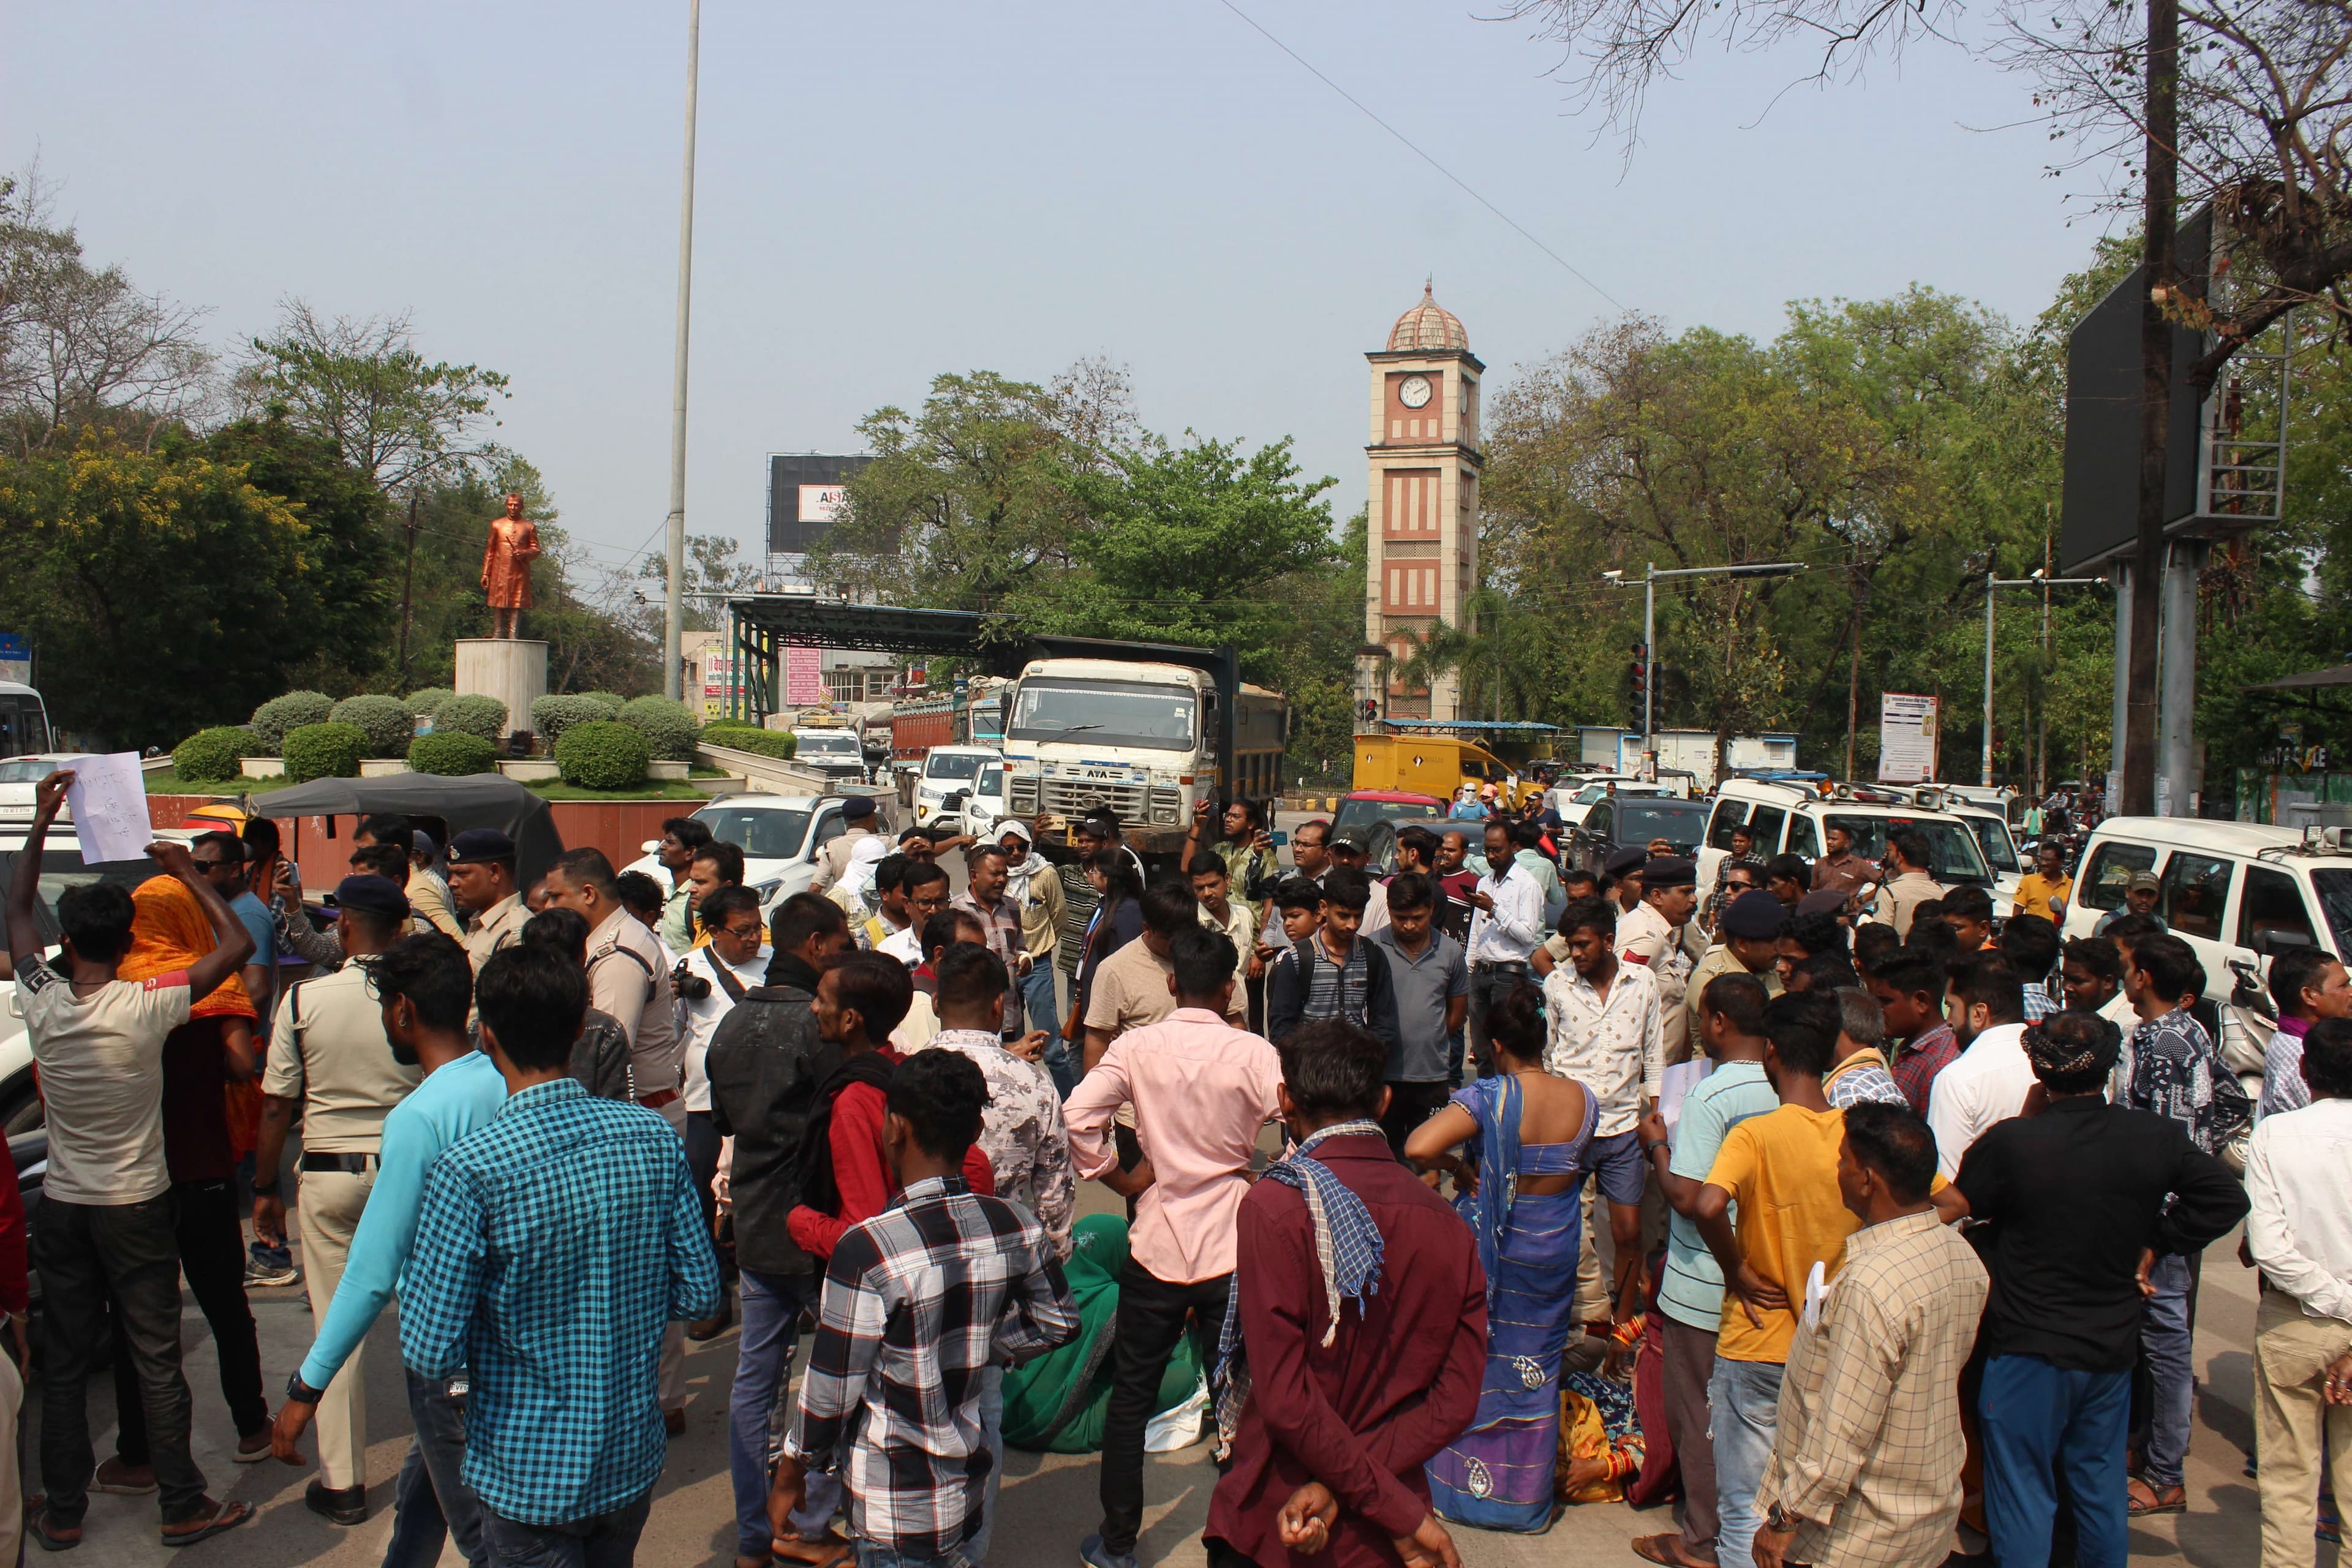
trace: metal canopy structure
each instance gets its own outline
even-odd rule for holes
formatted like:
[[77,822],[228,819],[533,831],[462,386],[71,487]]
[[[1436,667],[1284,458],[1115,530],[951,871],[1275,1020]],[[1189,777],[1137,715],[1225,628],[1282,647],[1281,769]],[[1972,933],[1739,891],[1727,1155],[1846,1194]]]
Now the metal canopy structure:
[[2247,691],[2300,691],[2352,687],[2352,664],[2343,664],[2314,671],[2305,672],[2242,688]]
[[1447,730],[1499,732],[1556,732],[1560,727],[1537,721],[1515,721],[1439,720],[1412,718],[1390,718],[1381,721],[1395,729],[1420,731]]
[[1237,652],[1230,644],[1209,649],[1189,645],[1120,641],[1028,632],[1013,616],[979,612],[862,605],[804,595],[758,595],[729,599],[730,635],[741,697],[730,696],[727,713],[760,723],[780,709],[783,649],[789,645],[973,660],[988,674],[1015,676],[1029,660],[1044,658],[1097,658],[1163,663],[1202,671],[1213,678],[1219,696],[1218,735],[1221,765],[1234,758],[1240,680]]

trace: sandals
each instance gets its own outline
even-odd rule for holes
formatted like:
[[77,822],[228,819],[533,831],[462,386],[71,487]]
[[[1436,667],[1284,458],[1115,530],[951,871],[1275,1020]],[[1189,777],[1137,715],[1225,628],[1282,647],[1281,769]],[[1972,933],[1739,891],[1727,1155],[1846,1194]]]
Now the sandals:
[[251,1504],[241,1501],[228,1501],[213,1504],[214,1510],[206,1522],[197,1529],[175,1532],[170,1526],[163,1527],[162,1541],[166,1547],[180,1548],[191,1545],[237,1527],[255,1516]]
[[2128,1482],[2128,1517],[2140,1518],[2168,1514],[2184,1514],[2188,1511],[2184,1485],[2158,1489],[2142,1479],[2135,1477]]
[[37,1499],[26,1521],[26,1530],[36,1543],[46,1551],[56,1552],[71,1550],[81,1544],[82,1531],[79,1525],[66,1527],[71,1534],[53,1534],[49,1527],[49,1514]]
[[1681,1550],[1679,1534],[1670,1532],[1633,1538],[1628,1544],[1636,1555],[1663,1568],[1717,1568],[1716,1564],[1690,1558]]

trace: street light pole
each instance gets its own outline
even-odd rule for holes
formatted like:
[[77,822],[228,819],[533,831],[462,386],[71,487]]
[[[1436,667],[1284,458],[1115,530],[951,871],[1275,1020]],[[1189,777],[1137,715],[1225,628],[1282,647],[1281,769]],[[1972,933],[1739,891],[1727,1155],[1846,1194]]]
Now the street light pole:
[[[1647,563],[1644,577],[1644,613],[1642,661],[1643,709],[1642,721],[1643,750],[1645,760],[1654,767],[1654,723],[1655,647],[1654,636],[1654,586],[1660,580],[1711,576],[1763,577],[1791,575],[1805,571],[1803,563],[1768,563],[1658,571],[1654,562]],[[1603,572],[1603,581],[1623,586],[1622,571]]]
[[[1981,746],[1980,785],[1990,788],[1993,783],[1995,591],[2001,588],[2040,588],[2044,591],[2046,616],[2047,590],[2055,586],[2104,585],[2107,580],[2104,577],[2054,578],[2039,570],[2024,579],[1999,579],[1990,566],[1986,573],[1983,726]],[[2044,640],[2047,644],[2047,625],[2045,620]]]
[[673,700],[683,700],[682,644],[684,589],[686,458],[692,241],[698,67],[699,0],[690,0],[679,257],[675,347],[670,501],[667,521],[667,600],[664,645],[664,693]]

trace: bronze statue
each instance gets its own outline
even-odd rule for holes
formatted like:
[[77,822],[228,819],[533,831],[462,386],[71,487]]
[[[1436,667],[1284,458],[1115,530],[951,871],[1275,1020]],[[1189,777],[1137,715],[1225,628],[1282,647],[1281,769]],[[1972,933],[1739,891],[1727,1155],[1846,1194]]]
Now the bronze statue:
[[492,520],[486,545],[480,581],[494,616],[494,637],[502,639],[516,638],[520,611],[531,605],[530,563],[541,554],[535,525],[522,516],[523,497],[511,491],[505,498],[506,512]]

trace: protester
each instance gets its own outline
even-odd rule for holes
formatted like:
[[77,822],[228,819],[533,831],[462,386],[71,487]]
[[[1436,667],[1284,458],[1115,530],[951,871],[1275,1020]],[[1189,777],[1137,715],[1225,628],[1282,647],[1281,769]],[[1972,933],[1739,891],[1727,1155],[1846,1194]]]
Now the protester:
[[664,819],[655,851],[657,862],[671,879],[671,889],[665,899],[656,930],[663,942],[673,952],[685,951],[691,943],[695,933],[688,903],[691,893],[689,872],[696,853],[713,840],[708,826],[691,816],[677,816]]
[[[923,1048],[954,1050],[973,1060],[989,1086],[990,1100],[978,1145],[989,1160],[997,1195],[1025,1205],[1035,1215],[1056,1248],[1066,1252],[1074,1213],[1075,1182],[1059,1100],[1041,1065],[1006,1049],[1002,1032],[1003,966],[986,948],[961,941],[948,947],[938,960],[937,1010],[941,1029]],[[1000,983],[992,998],[985,990],[991,980]],[[1160,968],[1164,995],[1169,970]]]
[[1696,1004],[1701,1050],[1716,1065],[1686,1095],[1672,1134],[1658,1111],[1650,1111],[1640,1125],[1640,1147],[1672,1212],[1658,1299],[1665,1426],[1680,1471],[1685,1515],[1682,1531],[1636,1538],[1632,1550],[1647,1561],[1679,1568],[1710,1568],[1717,1563],[1717,1487],[1710,1431],[1709,1392],[1726,1300],[1723,1272],[1695,1223],[1699,1196],[1727,1132],[1748,1119],[1772,1111],[1780,1103],[1764,1068],[1764,1013],[1769,998],[1759,978],[1741,972],[1711,980]]
[[1339,1019],[1370,1031],[1393,1046],[1398,1043],[1397,1002],[1385,952],[1359,935],[1369,898],[1369,879],[1352,867],[1335,866],[1323,876],[1320,917],[1315,931],[1285,948],[1269,972],[1267,986],[1268,1036],[1279,1040],[1305,1022]]
[[492,954],[518,942],[529,914],[518,891],[516,846],[507,834],[492,828],[472,828],[453,835],[446,853],[451,895],[457,908],[470,917],[464,943],[476,973]]
[[[1102,846],[1087,819],[1081,818],[1070,830],[1074,858],[1053,867],[1063,898],[1063,910],[1056,961],[1075,999],[1077,992],[1079,974],[1090,941],[1101,892],[1094,873],[1094,858]],[[1082,1045],[1082,1037],[1064,1028],[1065,1041],[1072,1046]],[[1135,884],[1135,894],[1140,896],[1139,876]]]
[[[382,953],[361,959],[390,1054],[399,1067],[421,1071],[424,1079],[383,1117],[373,1181],[329,1305],[278,1414],[272,1447],[287,1464],[302,1462],[297,1444],[329,1394],[360,1373],[355,1362],[368,1331],[399,1284],[415,1242],[426,1175],[441,1152],[492,1121],[507,1100],[506,1084],[491,1057],[473,1048],[465,1033],[473,980],[463,947],[437,932],[408,936]],[[465,1441],[462,1399],[446,1380],[406,1372],[407,1401],[415,1433],[395,1489],[394,1532],[383,1559],[387,1568],[429,1568],[440,1561],[445,1540],[453,1538],[468,1563],[484,1562],[478,1501],[462,1478]]]
[[1643,965],[1620,963],[1615,951],[1615,908],[1606,900],[1592,900],[1568,907],[1559,923],[1570,947],[1570,965],[1548,976],[1541,991],[1549,1034],[1543,1062],[1549,1072],[1580,1083],[1599,1108],[1583,1166],[1594,1172],[1600,1194],[1607,1202],[1616,1275],[1609,1301],[1618,1322],[1634,1317],[1642,1291],[1641,1209],[1648,1164],[1638,1146],[1637,1122],[1655,1100],[1664,1065],[1659,993],[1656,978]]
[[[685,1035],[684,1064],[685,1148],[708,1228],[717,1220],[715,1189],[722,1142],[714,1121],[707,1059],[710,1045],[725,1017],[756,988],[761,986],[773,952],[765,942],[758,896],[739,885],[710,891],[697,906],[694,919],[704,940],[681,960],[673,980]],[[728,1258],[722,1250],[722,1299],[719,1311],[711,1318],[688,1325],[685,1337],[699,1343],[724,1331],[732,1321],[732,1301],[725,1288]]]
[[1016,819],[1003,823],[999,842],[1006,852],[1008,869],[1006,894],[1021,910],[1024,944],[1029,963],[1022,984],[1027,1028],[1045,1033],[1045,1064],[1065,1099],[1080,1075],[1071,1044],[1062,1036],[1055,975],[1059,962],[1064,910],[1061,882],[1053,865],[1034,850],[1029,827]]
[[0,1309],[8,1321],[8,1338],[0,1353],[0,1562],[20,1563],[26,1511],[20,1458],[24,1382],[30,1370],[28,1237],[22,1192],[13,1161],[0,1162]]
[[1461,1033],[1468,1005],[1469,976],[1461,944],[1435,926],[1436,884],[1418,871],[1398,875],[1388,886],[1391,925],[1370,940],[1381,948],[1397,1007],[1397,1037],[1385,1076],[1390,1100],[1381,1120],[1394,1152],[1403,1160],[1408,1136],[1445,1104],[1449,1090],[1449,1051]]
[[2352,1017],[2352,984],[2347,984],[2346,966],[2322,950],[2308,946],[2287,946],[2272,957],[2267,984],[2278,1014],[2278,1025],[2264,1049],[2263,1087],[2256,1109],[2261,1118],[2311,1104],[2307,1084],[2300,1068],[2305,1037],[2319,1021]]
[[[636,1094],[628,1035],[619,1021],[592,1005],[585,1015],[582,1029],[572,1049],[569,1075],[597,1097],[635,1101]],[[557,952],[585,973],[589,921],[574,909],[548,908],[532,914],[524,927],[520,945],[545,948]]]
[[649,875],[633,870],[619,872],[614,878],[615,900],[629,915],[642,925],[660,947],[666,959],[674,961],[678,955],[660,936],[658,924],[666,895]]
[[1197,901],[1199,923],[1225,936],[1237,955],[1235,977],[1241,997],[1247,994],[1246,984],[1252,968],[1264,972],[1255,955],[1258,925],[1249,904],[1234,897],[1230,873],[1224,861],[1213,855],[1196,855],[1186,866],[1187,879]]
[[2032,914],[2012,915],[1992,945],[2003,955],[2022,984],[2022,1009],[2025,1022],[2034,1022],[2061,1007],[2051,993],[2048,983],[2059,967],[2063,944],[2057,927],[2047,918]]
[[1546,1068],[1547,1027],[1540,993],[1525,984],[1504,998],[1489,1016],[1501,1072],[1467,1086],[1408,1139],[1408,1154],[1422,1165],[1452,1165],[1448,1151],[1473,1142],[1476,1186],[1455,1205],[1469,1222],[1486,1283],[1486,1368],[1479,1406],[1467,1430],[1452,1440],[1427,1467],[1434,1510],[1444,1518],[1486,1529],[1538,1531],[1550,1524],[1555,1496],[1550,1458],[1558,1453],[1562,1355],[1574,1325],[1572,1305],[1583,1247],[1581,1186],[1601,1101],[1585,1087]]
[[2196,1253],[2238,1223],[2249,1205],[2234,1176],[2161,1117],[2107,1103],[2105,1090],[2120,1046],[2114,1026],[2094,1014],[2064,1011],[2031,1026],[2022,1045],[2047,1100],[2039,1114],[2000,1121],[1970,1148],[1954,1183],[1973,1218],[1987,1225],[1990,1296],[1979,1340],[1986,1359],[1977,1414],[1984,1456],[1986,1520],[1997,1562],[2046,1563],[2057,1509],[2056,1475],[2063,1465],[2076,1520],[2076,1561],[2087,1568],[2121,1568],[2127,1556],[2126,1443],[2131,1375],[2146,1312],[2145,1292],[2153,1259]]
[[876,801],[869,795],[851,795],[844,798],[841,813],[845,831],[821,847],[817,855],[817,872],[809,890],[824,895],[846,874],[853,858],[863,841],[880,837]]
[[[695,919],[702,902],[723,888],[743,886],[746,871],[745,857],[741,847],[722,840],[713,840],[694,852],[688,871],[688,920],[693,933],[686,946],[676,950],[679,953],[708,940],[708,930]],[[622,879],[615,878],[616,889]]]
[[[2062,993],[2066,1009],[2095,1013],[2110,1020],[2125,1035],[2137,1026],[2139,1016],[2121,987],[2124,969],[2120,946],[2111,932],[2109,936],[2070,939],[2063,943],[2061,968]],[[2277,975],[2280,960],[2273,960],[2273,975]]]
[[2352,1477],[2352,1411],[2330,1409],[2346,1400],[2341,1374],[2330,1371],[2352,1345],[2352,1198],[2345,1182],[2352,1135],[2352,1020],[2334,1016],[2317,1022],[2303,1039],[2297,1067],[2311,1098],[2305,1106],[2268,1115],[2252,1133],[2248,1152],[2246,1246],[2267,1287],[2259,1297],[2254,1347],[2257,1445],[2264,1568],[2297,1568],[2311,1562],[2316,1499],[2325,1469],[2336,1478]]
[[1685,985],[1685,1007],[1693,1010],[1710,982],[1725,974],[1748,973],[1756,977],[1770,995],[1778,995],[1783,987],[1777,968],[1777,944],[1788,921],[1780,902],[1759,888],[1740,893],[1722,912],[1718,942],[1703,955]]
[[507,1102],[489,1124],[445,1152],[431,1166],[404,1292],[400,1338],[408,1368],[427,1379],[467,1373],[464,1478],[480,1500],[485,1550],[491,1561],[629,1563],[648,1513],[666,1445],[657,1371],[668,1321],[709,1317],[719,1301],[719,1272],[681,1145],[668,1121],[649,1109],[593,1098],[567,1075],[572,1047],[589,1002],[589,981],[555,952],[530,946],[493,955],[477,975],[481,1038],[509,1089]]
[[[1121,1034],[1111,1042],[1064,1108],[1076,1172],[1136,1202],[1129,1261],[1118,1276],[1119,1309],[1114,1331],[1111,1392],[1102,1438],[1101,1529],[1080,1544],[1081,1561],[1098,1565],[1131,1561],[1143,1520],[1143,1439],[1168,1363],[1189,1331],[1202,1365],[1210,1365],[1226,1312],[1234,1258],[1235,1215],[1249,1187],[1247,1173],[1258,1134],[1279,1112],[1280,1060],[1265,1039],[1231,1026],[1235,981],[1230,940],[1216,931],[1197,927],[1175,933],[1170,942],[1176,1009],[1164,1019]],[[1132,1105],[1139,1163],[1124,1172],[1110,1131],[1120,1105]]]
[[1791,1341],[1772,1452],[1756,1499],[1767,1518],[1753,1544],[1756,1568],[1866,1563],[1876,1568],[1940,1568],[1955,1550],[1965,1449],[1958,1390],[1988,1291],[1987,1272],[1969,1245],[1952,1233],[1928,1197],[1936,1174],[1937,1145],[1925,1122],[1901,1105],[1859,1104],[1846,1110],[1837,1170],[1842,1200],[1859,1226],[1845,1240],[1844,1259],[1816,1311],[1811,1305]]
[[1543,939],[1543,892],[1532,877],[1513,859],[1508,827],[1489,822],[1484,835],[1490,867],[1461,898],[1474,910],[1465,953],[1471,978],[1468,1010],[1468,1044],[1471,1058],[1481,1077],[1494,1071],[1494,1065],[1485,1021],[1488,1006],[1528,979],[1530,955]]
[[1874,922],[1857,927],[1853,932],[1853,960],[1857,972],[1867,982],[1874,973],[1878,965],[1901,952],[1902,941],[1888,925]]
[[968,890],[950,899],[950,907],[963,910],[980,922],[986,946],[994,953],[1008,975],[1008,990],[1002,1028],[1005,1039],[1016,1039],[1027,1033],[1022,984],[1030,965],[1020,907],[1006,893],[1011,861],[1000,846],[983,843],[966,851]]
[[1897,933],[1908,940],[1920,903],[1943,899],[1945,889],[1930,876],[1931,856],[1926,834],[1914,827],[1898,827],[1888,833],[1887,874],[1877,898],[1877,917],[1892,925]]
[[2134,917],[2155,922],[2155,929],[2161,931],[2168,928],[2156,911],[2161,894],[2161,883],[2152,871],[2141,870],[2131,874],[2126,884],[2123,903],[2104,914],[2094,927],[2094,936],[2109,934],[2118,921]]
[[1885,1018],[1877,1002],[1864,990],[1849,985],[1823,988],[1839,1007],[1840,1024],[1831,1070],[1823,1079],[1824,1094],[1832,1107],[1843,1110],[1859,1104],[1873,1103],[1908,1106],[1907,1097],[1890,1073],[1884,1050],[1886,1035]]
[[1207,830],[1211,814],[1217,810],[1214,802],[1205,795],[1197,805],[1180,858],[1188,868],[1195,865],[1202,852],[1215,856],[1224,867],[1235,896],[1245,903],[1259,903],[1269,896],[1280,875],[1276,852],[1255,802],[1237,797],[1228,801],[1218,816],[1219,829],[1213,839]]
[[1212,1568],[1312,1557],[1328,1550],[1337,1565],[1392,1562],[1402,1545],[1413,1564],[1457,1561],[1452,1540],[1431,1509],[1425,1466],[1475,1418],[1486,1352],[1486,1281],[1466,1228],[1439,1198],[1395,1160],[1379,1129],[1387,1044],[1370,1033],[1334,1021],[1307,1024],[1277,1047],[1284,1075],[1278,1100],[1295,1147],[1255,1183],[1239,1207],[1233,1302],[1222,1337],[1217,1384],[1221,1452],[1231,1457],[1212,1494],[1205,1540]]
[[190,1394],[182,1372],[175,1233],[163,1133],[163,1054],[167,1035],[188,1020],[192,1007],[236,975],[253,950],[252,936],[177,845],[158,842],[148,849],[161,870],[183,882],[201,905],[216,945],[181,973],[126,983],[116,973],[131,942],[135,910],[129,892],[106,881],[68,887],[55,900],[62,950],[57,967],[45,963],[37,910],[45,841],[75,774],[56,771],[36,785],[34,810],[16,860],[5,915],[16,985],[15,996],[41,1078],[48,1139],[41,1220],[32,1241],[47,1320],[40,1459],[47,1500],[26,1525],[42,1547],[59,1551],[79,1542],[93,1468],[85,1392],[109,1299],[130,1346],[145,1410],[166,1544],[187,1544],[241,1524],[253,1514],[249,1504],[211,1500],[190,1451]]
[[1320,884],[1324,874],[1334,866],[1328,848],[1331,831],[1329,821],[1318,818],[1302,825],[1291,832],[1291,847],[1295,875]]
[[1853,851],[1851,830],[1832,821],[1825,828],[1826,852],[1812,864],[1808,888],[1814,891],[1830,890],[1850,898],[1878,879],[1875,867]]
[[1140,877],[1124,848],[1108,842],[1098,842],[1085,868],[1090,914],[1081,931],[1071,989],[1071,1013],[1062,1033],[1084,1048],[1087,1037],[1085,1030],[1097,973],[1107,961],[1141,936],[1145,926]]
[[2073,898],[2074,881],[2064,869],[2063,847],[2054,842],[2037,843],[2032,855],[2033,869],[2020,879],[2010,912],[2012,919],[2021,915],[2036,915],[2055,924],[2062,921]]
[[1946,1016],[1947,980],[1944,966],[1917,951],[1899,950],[1873,967],[1866,990],[1878,1005],[1890,1043],[1889,1070],[1912,1110],[1926,1117],[1937,1079],[1959,1056],[1959,1041]]
[[[838,1478],[862,1563],[915,1565],[968,1561],[967,1545],[986,1525],[984,1497],[996,1467],[983,1442],[981,1409],[986,1387],[1005,1363],[1025,1362],[1066,1341],[1078,1327],[1055,1248],[1034,1216],[1008,1201],[972,1194],[957,1173],[980,1133],[988,1091],[979,1068],[961,1052],[929,1050],[899,1067],[888,1089],[885,1141],[902,1194],[898,1204],[845,1233],[826,1270],[819,1323],[767,1503],[772,1534],[783,1544],[814,1472]],[[886,1345],[884,1334],[903,1323],[935,1326],[912,1351]]]
[[[302,1122],[299,1204],[303,1268],[314,1324],[323,1324],[344,1273],[351,1247],[380,1173],[380,1145],[384,1120],[420,1083],[420,1068],[395,1059],[367,967],[354,961],[337,972],[306,980],[289,988],[278,1009],[262,1086],[265,1100],[257,1154],[254,1224],[262,1239],[283,1245],[286,1220],[278,1175],[288,1134],[298,1113]],[[366,1510],[366,1398],[358,1344],[346,1360],[352,1374],[328,1385],[318,1407],[320,1474],[306,1488],[305,1505],[339,1525],[363,1523]],[[346,877],[336,889],[340,949],[353,961],[383,954],[403,938],[412,910],[401,890],[381,876]]]
[[1388,917],[1385,886],[1368,872],[1369,850],[1368,841],[1360,830],[1351,828],[1333,834],[1329,841],[1329,853],[1334,868],[1350,869],[1366,878],[1367,902],[1359,929],[1360,933],[1368,938],[1386,927]]
[[1977,952],[1954,960],[1948,973],[1946,1015],[1962,1053],[1934,1078],[1926,1118],[1937,1137],[1939,1170],[1948,1176],[1956,1172],[1965,1153],[1992,1125],[2021,1112],[2035,1079],[2021,1043],[2024,1028],[2022,988],[2013,970],[1997,954]]
[[[826,1080],[814,1003],[822,976],[841,964],[852,950],[846,919],[835,903],[806,892],[782,900],[771,924],[772,953],[763,984],[751,991],[715,1029],[705,1068],[711,1085],[712,1128],[732,1142],[728,1177],[741,1302],[741,1335],[729,1403],[729,1456],[737,1527],[737,1559],[743,1568],[765,1568],[772,1539],[786,1532],[770,1519],[768,1505],[772,1412],[789,1380],[799,1317],[817,1305],[822,1275],[792,1226],[809,1164],[809,1128]],[[793,1561],[823,1563],[837,1555],[838,1541],[826,1540],[831,1499],[818,1496],[794,1522],[795,1539],[775,1549]]]

